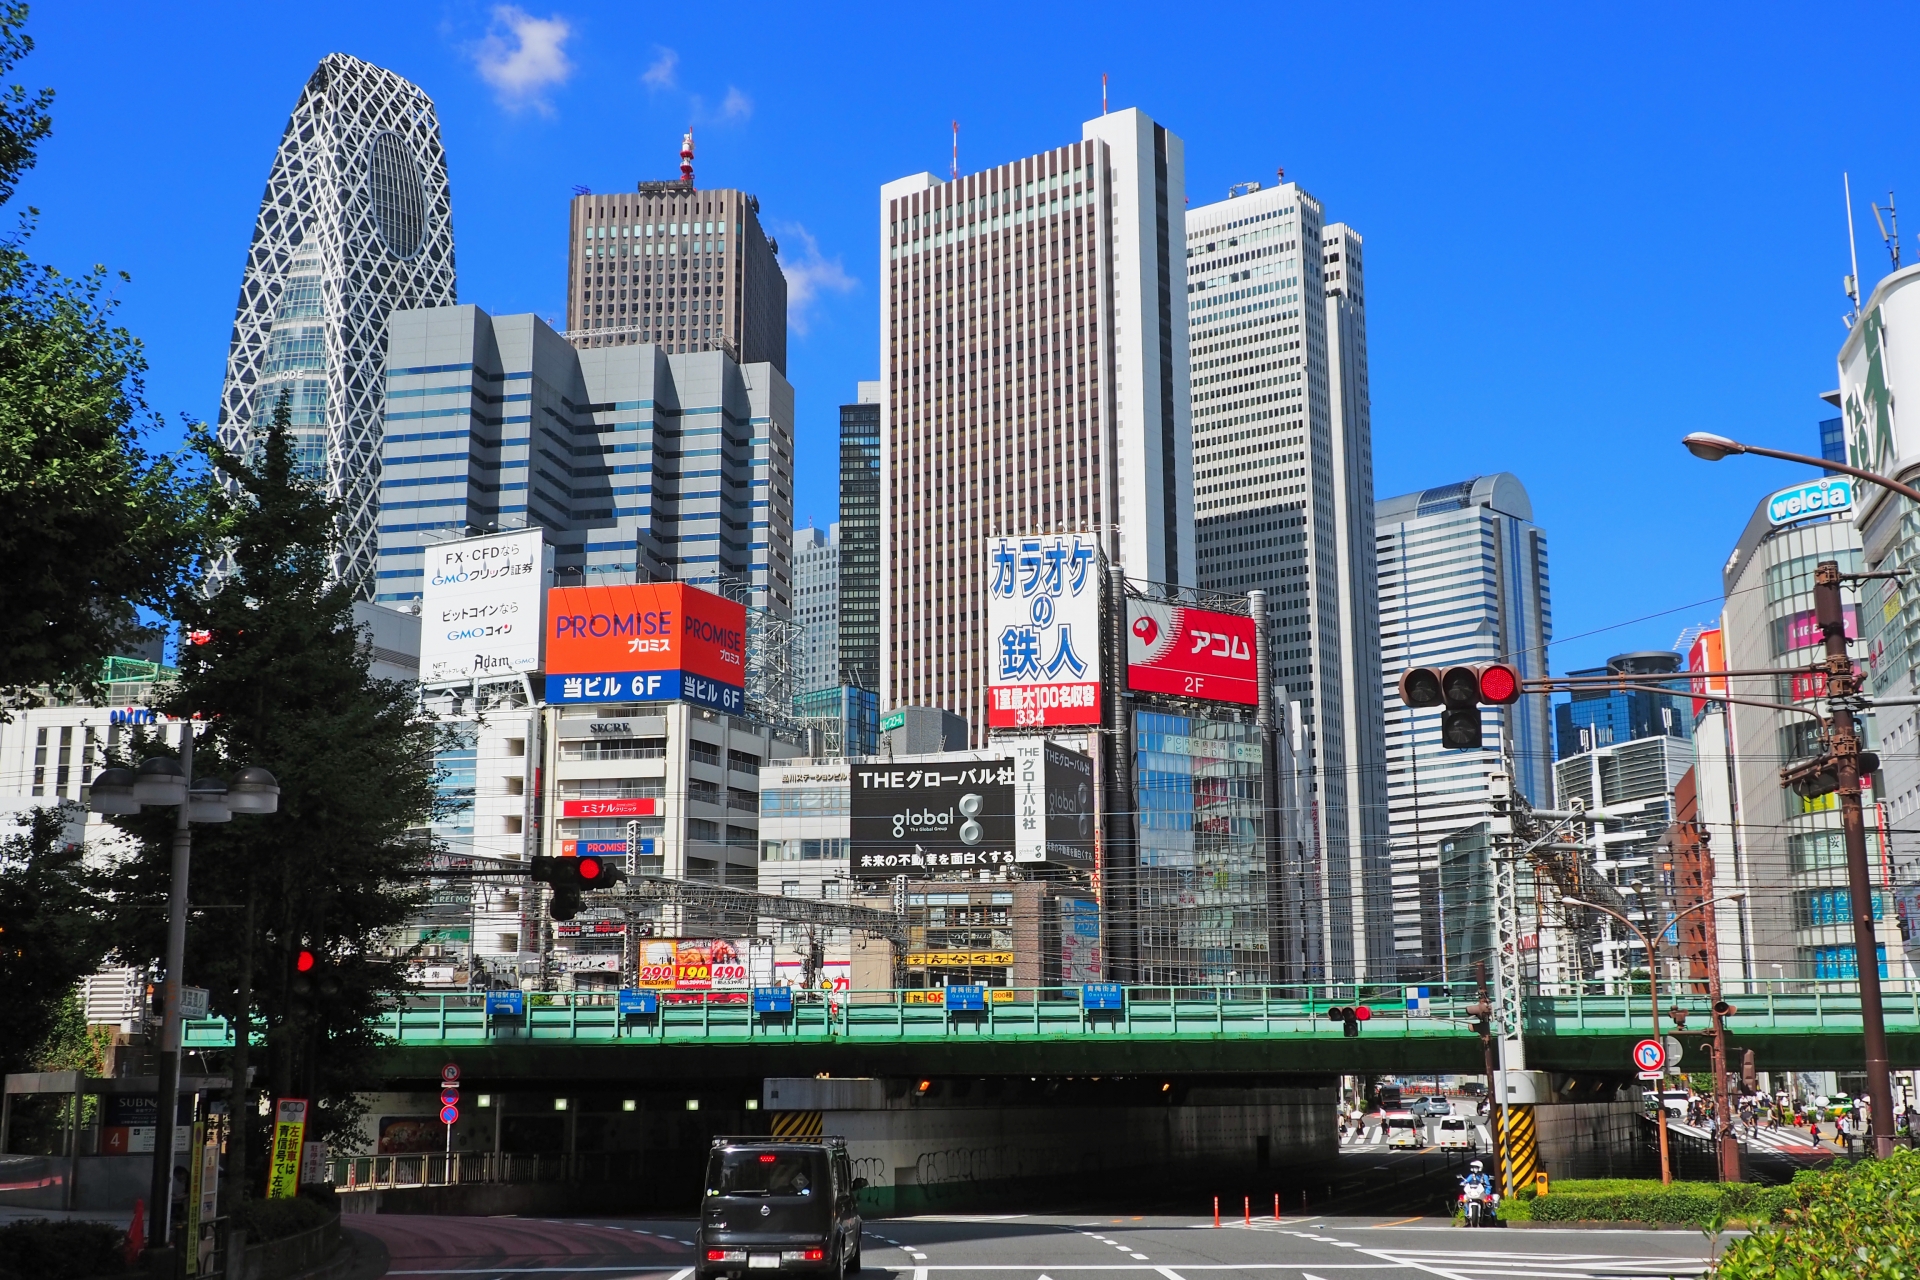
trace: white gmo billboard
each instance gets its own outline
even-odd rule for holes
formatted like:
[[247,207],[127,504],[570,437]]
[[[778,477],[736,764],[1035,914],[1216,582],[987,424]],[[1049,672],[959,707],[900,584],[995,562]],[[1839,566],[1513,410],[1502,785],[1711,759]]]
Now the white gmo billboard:
[[476,677],[530,673],[542,670],[543,604],[552,581],[552,555],[541,530],[535,529],[432,544],[425,549],[425,580],[423,585],[420,670],[423,683],[459,681]]
[[[1907,388],[1910,398],[1920,386],[1920,267],[1910,267],[1881,279],[1843,344],[1838,357],[1840,402],[1850,465],[1897,478],[1920,462],[1920,414],[1903,420],[1896,410],[1900,388]],[[1853,496],[1872,524],[1877,522],[1886,491],[1870,484]]]

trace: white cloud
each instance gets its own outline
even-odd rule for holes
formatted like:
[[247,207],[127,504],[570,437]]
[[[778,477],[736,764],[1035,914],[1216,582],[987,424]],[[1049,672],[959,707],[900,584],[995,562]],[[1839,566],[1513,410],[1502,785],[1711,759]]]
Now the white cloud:
[[736,87],[730,85],[718,115],[720,122],[750,119],[753,104],[750,98]]
[[822,255],[815,237],[799,224],[786,224],[775,228],[789,243],[782,246],[780,262],[787,284],[789,325],[797,333],[804,335],[809,331],[810,309],[825,293],[844,294],[857,287],[857,280],[847,274],[839,258],[828,259]]
[[570,24],[558,14],[538,19],[514,5],[497,5],[492,11],[492,28],[474,49],[476,67],[483,80],[493,87],[501,104],[514,111],[530,106],[546,115],[553,111],[545,96],[546,90],[566,83],[574,69],[563,48],[572,33]]
[[656,45],[657,57],[641,76],[642,82],[651,90],[671,89],[676,87],[677,51]]

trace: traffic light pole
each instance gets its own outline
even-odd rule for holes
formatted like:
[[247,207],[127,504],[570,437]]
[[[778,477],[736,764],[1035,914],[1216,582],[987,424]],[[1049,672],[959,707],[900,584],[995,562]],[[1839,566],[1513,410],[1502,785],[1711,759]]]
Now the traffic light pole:
[[191,848],[191,813],[195,727],[192,719],[183,720],[180,759],[185,791],[178,806],[172,844],[164,980],[162,985],[161,1040],[157,1066],[156,1115],[148,1213],[148,1248],[163,1248],[170,1236],[174,1161],[174,1132],[179,1101],[181,1020],[180,1007],[188,907]]
[[1841,807],[1862,1014],[1865,1065],[1871,1109],[1869,1133],[1877,1158],[1888,1158],[1893,1150],[1893,1111],[1888,1050],[1873,912],[1876,895],[1867,860],[1859,765],[1860,747],[1853,711],[1858,689],[1848,648],[1841,592],[1841,575],[1837,561],[1823,560],[1815,566],[1814,611],[1825,640],[1826,691],[1830,712],[1829,744]]

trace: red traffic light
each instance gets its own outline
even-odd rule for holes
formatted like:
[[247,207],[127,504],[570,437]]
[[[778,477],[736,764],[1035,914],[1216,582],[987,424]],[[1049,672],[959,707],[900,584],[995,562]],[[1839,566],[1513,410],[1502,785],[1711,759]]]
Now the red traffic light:
[[307,949],[301,949],[297,954],[295,962],[296,973],[308,973],[316,967],[316,959],[312,951]]
[[1504,663],[1489,663],[1481,668],[1479,679],[1479,701],[1486,704],[1507,705],[1517,701],[1521,693],[1520,676],[1516,669]]
[[602,874],[603,866],[601,861],[598,857],[582,855],[577,858],[575,870],[578,878],[583,881],[590,882],[599,880]]
[[1356,1020],[1361,1021],[1368,1021],[1371,1017],[1371,1011],[1369,1006],[1356,1006],[1353,1010],[1353,1015]]

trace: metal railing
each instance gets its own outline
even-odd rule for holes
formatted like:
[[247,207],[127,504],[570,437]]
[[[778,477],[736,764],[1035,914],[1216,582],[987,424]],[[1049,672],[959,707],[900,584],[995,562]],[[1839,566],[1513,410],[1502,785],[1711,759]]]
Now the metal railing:
[[336,1157],[329,1162],[330,1179],[338,1192],[355,1192],[463,1185],[515,1183],[519,1184],[624,1181],[639,1176],[644,1152],[607,1152],[548,1154],[485,1152],[417,1153]]
[[[376,1030],[397,1045],[497,1041],[659,1043],[885,1041],[947,1040],[984,1037],[1002,1040],[1340,1035],[1340,1024],[1328,1020],[1329,1009],[1365,1005],[1371,1014],[1362,1031],[1367,1038],[1436,1039],[1473,1037],[1470,987],[1432,987],[1423,1008],[1409,1009],[1403,988],[1346,983],[1298,986],[1128,987],[1119,1010],[1087,1009],[1078,986],[988,988],[984,1010],[947,1009],[942,988],[794,992],[792,1012],[756,1013],[750,991],[659,991],[654,1014],[624,1014],[614,991],[528,993],[520,1017],[488,1013],[483,992],[404,995],[376,1020]],[[1757,982],[1729,997],[1739,1010],[1730,1023],[1738,1029],[1815,1034],[1858,1034],[1861,1000],[1855,983]],[[1524,1035],[1638,1035],[1646,1030],[1647,1000],[1644,989],[1609,991],[1597,985],[1528,996],[1523,1003]],[[1884,1001],[1889,1025],[1920,1030],[1920,982],[1888,982]],[[186,1023],[184,1040],[189,1050],[228,1047],[232,1034],[222,1018]],[[1667,1009],[1680,1008],[1693,1028],[1710,1026],[1709,1000],[1703,995],[1671,996],[1662,991],[1662,1031],[1670,1030]]]

